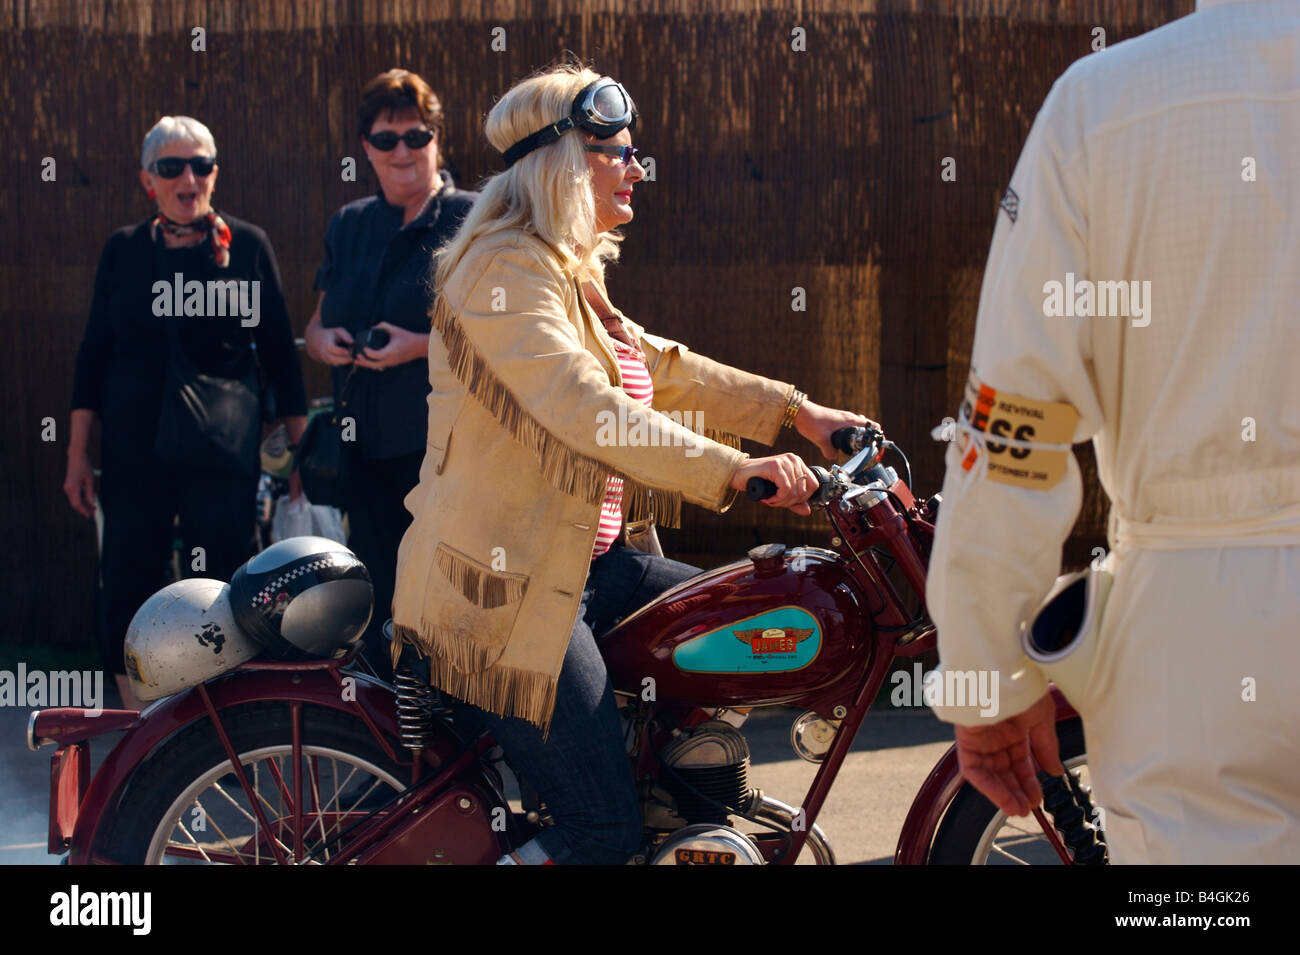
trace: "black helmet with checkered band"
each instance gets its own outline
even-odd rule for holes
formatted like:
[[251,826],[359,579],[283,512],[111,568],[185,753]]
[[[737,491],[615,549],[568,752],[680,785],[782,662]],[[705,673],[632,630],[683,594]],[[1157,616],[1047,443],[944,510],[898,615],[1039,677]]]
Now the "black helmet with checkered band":
[[253,557],[238,569],[231,579],[229,596],[235,619],[242,631],[265,648],[267,657],[282,659],[341,657],[365,630],[373,610],[373,591],[368,570],[347,547],[323,537],[301,536],[280,541]]

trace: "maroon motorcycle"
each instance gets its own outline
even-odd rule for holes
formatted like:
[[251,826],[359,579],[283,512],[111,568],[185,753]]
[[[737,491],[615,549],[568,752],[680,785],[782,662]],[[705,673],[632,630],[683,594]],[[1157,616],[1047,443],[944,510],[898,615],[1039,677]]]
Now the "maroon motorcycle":
[[[700,574],[626,618],[601,644],[625,722],[629,758],[642,795],[644,842],[634,861],[646,864],[794,864],[805,847],[819,865],[836,861],[817,818],[864,719],[898,658],[911,658],[935,647],[935,630],[924,608],[925,576],[940,499],[917,500],[882,455],[897,448],[874,428],[837,431],[835,445],[853,456],[844,466],[815,470],[821,485],[812,500],[832,526],[831,549],[762,544],[741,561]],[[390,685],[363,671],[356,646],[343,659],[296,662],[257,660],[135,712],[107,711],[93,719],[77,708],[36,711],[29,720],[28,745],[53,744],[49,850],[73,863],[396,864],[490,864],[549,824],[546,808],[520,779],[521,803],[516,809],[504,794],[501,752],[490,735],[463,736],[414,650],[405,650]],[[1079,717],[1058,692],[1058,734],[1066,776],[1040,774],[1045,800],[1031,817],[1010,819],[961,779],[953,748],[934,767],[911,805],[895,854],[895,863],[1105,863],[1106,851],[1087,788],[1084,743]],[[790,738],[797,755],[820,765],[809,790],[797,804],[779,801],[751,785],[744,722],[752,707],[798,707]],[[90,739],[117,730],[127,732],[91,779]],[[775,489],[756,478],[747,491],[759,500]]]

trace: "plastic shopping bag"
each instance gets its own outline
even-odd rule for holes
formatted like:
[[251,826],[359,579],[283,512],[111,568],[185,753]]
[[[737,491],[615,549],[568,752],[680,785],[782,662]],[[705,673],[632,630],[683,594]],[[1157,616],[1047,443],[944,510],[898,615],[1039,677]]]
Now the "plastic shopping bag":
[[346,546],[347,542],[347,534],[344,526],[342,513],[337,507],[321,505],[311,505],[310,509],[314,535],[330,539]]
[[309,536],[313,534],[310,504],[304,495],[295,500],[286,495],[277,499],[272,521],[271,539],[274,544],[295,536]]
[[343,524],[342,514],[337,508],[320,505],[312,505],[304,494],[295,500],[286,495],[277,499],[272,525],[271,540],[277,542],[294,536],[319,536],[346,545],[347,536]]

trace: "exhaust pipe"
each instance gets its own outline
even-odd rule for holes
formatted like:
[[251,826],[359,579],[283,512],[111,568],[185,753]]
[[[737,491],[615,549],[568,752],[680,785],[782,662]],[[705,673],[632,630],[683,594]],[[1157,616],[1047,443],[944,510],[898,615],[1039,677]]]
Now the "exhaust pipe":
[[[793,821],[799,811],[791,806],[766,795],[760,790],[754,790],[749,811],[745,816],[751,820],[762,819],[775,823],[792,832]],[[808,833],[806,843],[811,849],[818,865],[836,865],[835,856],[820,826],[814,824]]]

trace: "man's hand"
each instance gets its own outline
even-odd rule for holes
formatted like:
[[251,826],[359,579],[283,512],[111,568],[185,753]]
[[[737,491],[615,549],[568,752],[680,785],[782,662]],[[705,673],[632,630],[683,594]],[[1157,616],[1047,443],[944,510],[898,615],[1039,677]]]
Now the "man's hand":
[[1064,775],[1065,769],[1059,758],[1059,748],[1055,730],[1056,708],[1050,691],[1024,712],[987,726],[955,726],[959,767],[965,779],[1009,816],[1026,816],[1042,801],[1042,792],[1030,754],[1051,775]]

